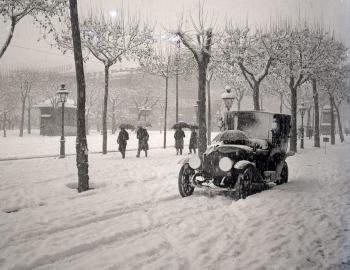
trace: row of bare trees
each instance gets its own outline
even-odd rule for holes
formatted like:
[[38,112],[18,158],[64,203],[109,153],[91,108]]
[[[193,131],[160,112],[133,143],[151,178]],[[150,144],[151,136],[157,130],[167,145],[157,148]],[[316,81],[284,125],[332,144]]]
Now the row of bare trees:
[[[338,110],[342,100],[349,102],[348,68],[344,64],[346,57],[346,48],[330,34],[321,27],[303,22],[291,23],[287,20],[278,20],[265,29],[251,29],[247,26],[240,28],[229,22],[221,29],[215,26],[214,19],[208,19],[202,3],[199,5],[198,22],[190,16],[192,25],[190,30],[180,21],[175,30],[167,30],[170,34],[175,36],[186,51],[184,59],[192,61],[182,61],[177,52],[164,46],[155,36],[154,27],[140,21],[139,17],[125,14],[123,7],[117,12],[118,16],[106,18],[103,14],[97,15],[92,14],[79,23],[76,0],[69,0],[69,14],[64,1],[57,0],[45,1],[35,0],[37,9],[31,9],[29,3],[33,4],[34,0],[16,1],[1,0],[0,4],[2,8],[2,15],[16,22],[24,16],[42,14],[48,21],[55,16],[61,16],[59,29],[51,28],[47,32],[54,32],[56,44],[63,52],[69,50],[74,52],[76,71],[78,112],[77,117],[77,163],[79,179],[79,191],[87,190],[88,186],[88,164],[85,120],[86,102],[86,94],[83,61],[92,55],[104,65],[105,79],[102,121],[103,135],[102,151],[107,154],[107,113],[109,96],[109,69],[117,62],[136,60],[145,71],[163,77],[165,81],[164,130],[166,132],[168,81],[170,77],[179,76],[179,71],[188,68],[197,72],[198,89],[199,156],[205,152],[210,134],[210,84],[213,77],[221,78],[225,83],[233,84],[235,89],[241,86],[242,90],[235,92],[240,103],[245,93],[251,93],[254,110],[261,110],[260,98],[262,85],[281,97],[281,109],[285,99],[289,99],[292,118],[291,140],[290,147],[292,151],[297,151],[297,107],[302,87],[310,82],[312,86],[315,116],[315,146],[319,146],[319,95],[327,94],[331,106]],[[14,31],[11,26],[9,37],[2,50],[1,56],[8,46]],[[274,81],[286,87],[269,87]],[[27,99],[28,95],[24,92],[23,99]],[[22,90],[29,88],[24,84]],[[164,147],[167,142],[164,136]]]
[[[175,32],[181,39],[184,45],[192,53],[197,64],[198,75],[199,125],[199,152],[204,153],[206,139],[205,135],[206,125],[205,111],[206,93],[209,89],[207,84],[207,72],[214,66],[214,74],[224,82],[232,85],[234,89],[240,89],[235,92],[239,105],[243,96],[250,92],[253,98],[252,102],[254,110],[260,110],[261,86],[265,86],[269,92],[279,96],[281,100],[280,110],[282,110],[283,99],[289,99],[292,122],[290,146],[292,151],[297,151],[297,119],[299,96],[303,85],[310,84],[314,86],[313,91],[316,123],[315,128],[315,146],[319,147],[320,143],[319,126],[319,110],[317,94],[327,92],[329,96],[334,97],[332,93],[344,79],[343,73],[347,50],[342,43],[335,39],[333,35],[317,25],[311,25],[305,22],[299,22],[291,25],[288,20],[275,22],[267,29],[257,29],[253,31],[247,27],[237,27],[228,22],[224,29],[214,31],[211,26],[205,26],[205,16],[200,11],[198,24],[192,23],[195,30],[193,34],[183,30],[181,23]],[[330,98],[330,105],[337,109],[337,103]],[[316,87],[317,83],[321,84],[319,88]],[[350,91],[345,86],[344,91]],[[340,75],[335,77],[334,73]]]

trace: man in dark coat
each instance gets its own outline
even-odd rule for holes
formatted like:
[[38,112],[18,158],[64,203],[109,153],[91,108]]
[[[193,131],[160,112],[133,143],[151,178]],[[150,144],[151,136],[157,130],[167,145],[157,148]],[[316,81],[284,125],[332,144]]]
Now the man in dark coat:
[[140,153],[142,150],[145,151],[145,155],[147,158],[147,152],[149,148],[148,142],[149,138],[149,135],[146,129],[142,127],[139,127],[137,131],[138,147],[137,155],[136,157],[140,158]]
[[177,128],[174,135],[175,141],[175,146],[177,154],[178,156],[179,152],[181,156],[182,154],[182,150],[184,146],[184,139],[185,135],[184,131],[180,128]]
[[121,130],[118,135],[117,142],[119,145],[118,150],[121,152],[123,160],[125,158],[125,154],[126,150],[127,140],[129,140],[129,135],[127,131],[126,131],[124,127],[121,127]]
[[192,128],[191,131],[191,133],[189,145],[189,151],[191,154],[193,149],[193,153],[196,154],[197,142],[197,134],[194,128]]

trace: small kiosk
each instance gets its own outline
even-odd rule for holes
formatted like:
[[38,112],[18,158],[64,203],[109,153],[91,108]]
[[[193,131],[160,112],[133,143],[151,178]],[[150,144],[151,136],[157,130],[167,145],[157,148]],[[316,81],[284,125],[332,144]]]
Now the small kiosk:
[[[62,117],[61,119],[62,111],[62,106],[60,102],[54,102],[48,99],[34,106],[40,110],[40,135],[49,136],[61,136],[61,125]],[[64,109],[65,118],[64,122],[65,136],[71,136],[76,135],[76,112],[77,108],[75,102],[71,99],[67,99]]]

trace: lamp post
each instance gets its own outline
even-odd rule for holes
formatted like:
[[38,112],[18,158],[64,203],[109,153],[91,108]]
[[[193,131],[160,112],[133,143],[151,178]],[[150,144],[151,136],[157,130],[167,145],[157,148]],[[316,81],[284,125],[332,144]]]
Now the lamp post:
[[306,109],[306,106],[305,108],[304,103],[301,103],[301,107],[300,105],[299,110],[301,117],[301,122],[302,120],[301,127],[301,139],[300,148],[303,149],[304,149],[304,125],[303,120]]
[[176,93],[175,115],[175,119],[177,123],[179,120],[179,72],[180,66],[179,68],[180,63],[181,53],[181,41],[178,35],[171,34],[167,34],[160,37],[164,40],[170,43],[171,44],[176,45],[177,49],[177,51],[175,59],[176,68],[175,73],[175,81],[176,85],[175,89]]
[[[226,86],[225,88],[225,92],[221,94],[221,97],[227,110],[227,112],[229,112],[233,104],[235,97],[231,91],[231,87],[230,86]],[[227,118],[228,116],[226,112],[224,115],[223,123],[222,127],[225,128],[225,126],[227,123]]]
[[65,146],[64,127],[64,114],[65,102],[67,101],[67,97],[69,93],[69,91],[65,89],[65,84],[62,84],[61,87],[56,93],[58,95],[59,99],[59,100],[62,104],[61,109],[62,107],[62,113],[61,128],[62,134],[61,132],[60,147],[60,158],[65,158]]
[[235,98],[234,94],[231,92],[231,88],[230,86],[226,86],[225,88],[225,92],[223,93],[222,93],[221,97],[223,100],[225,106],[227,110],[227,111],[231,111],[230,110],[233,104],[233,102]]

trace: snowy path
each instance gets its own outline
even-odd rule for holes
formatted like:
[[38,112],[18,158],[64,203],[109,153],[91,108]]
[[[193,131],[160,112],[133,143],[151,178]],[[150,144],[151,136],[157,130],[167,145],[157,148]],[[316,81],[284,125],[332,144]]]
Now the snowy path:
[[[0,269],[178,269],[350,269],[350,204],[349,193],[350,169],[349,164],[350,143],[330,147],[326,157],[322,149],[308,149],[289,159],[290,175],[289,183],[236,202],[219,194],[212,196],[207,192],[196,191],[194,195],[185,199],[180,198],[177,189],[178,157],[174,155],[174,149],[152,151],[149,158],[136,159],[132,151],[126,160],[121,160],[118,154],[98,155],[90,156],[90,174],[93,190],[78,195],[74,189],[76,185],[75,157],[0,162]],[[9,214],[4,212],[19,209]]]

